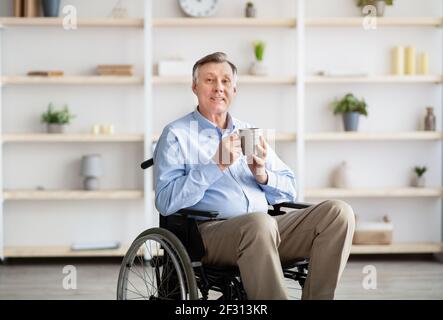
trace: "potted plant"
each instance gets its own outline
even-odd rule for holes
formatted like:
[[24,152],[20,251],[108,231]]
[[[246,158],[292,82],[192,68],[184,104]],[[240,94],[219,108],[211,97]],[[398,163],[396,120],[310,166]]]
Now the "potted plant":
[[253,43],[254,53],[256,61],[253,62],[250,69],[250,73],[253,75],[266,75],[268,72],[266,65],[264,63],[264,54],[266,46],[265,42],[261,41],[257,41]]
[[54,107],[52,103],[50,103],[46,112],[42,114],[41,119],[42,122],[47,124],[47,133],[63,133],[66,125],[70,123],[71,119],[72,119],[76,116],[70,113],[67,105],[64,106],[62,110],[58,111],[54,110]]
[[367,105],[364,99],[358,100],[352,93],[348,93],[339,101],[335,100],[332,104],[334,111],[334,115],[339,113],[343,114],[343,119],[344,127],[345,131],[357,131],[358,127],[359,115],[368,116],[367,109]]
[[421,167],[419,166],[415,166],[414,169],[415,175],[413,181],[412,186],[417,187],[424,187],[425,185],[425,177],[424,175],[427,170],[427,167],[425,166]]
[[59,16],[60,4],[60,0],[42,0],[42,3],[41,1],[43,12],[45,17],[57,17]]
[[[362,8],[363,9],[365,6],[370,5],[375,6],[376,10],[376,14],[379,18],[380,17],[384,16],[384,12],[386,4],[387,5],[392,6],[393,4],[393,0],[357,0],[357,6]],[[362,10],[362,15],[363,13],[364,15],[364,10]]]

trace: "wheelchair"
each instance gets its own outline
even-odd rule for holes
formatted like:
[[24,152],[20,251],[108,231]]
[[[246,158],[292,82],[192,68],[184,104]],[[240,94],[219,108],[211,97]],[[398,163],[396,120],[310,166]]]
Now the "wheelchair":
[[[218,212],[182,209],[172,215],[166,216],[160,215],[160,228],[151,228],[142,232],[133,242],[124,257],[120,269],[117,287],[117,300],[208,300],[211,292],[219,300],[247,300],[247,296],[242,284],[238,266],[207,265],[201,261],[206,252],[198,229],[197,218],[202,217],[211,220],[217,220]],[[306,257],[282,266],[284,277],[299,284],[300,293],[307,278],[309,261]],[[274,205],[268,210],[268,214],[274,216],[286,213],[283,209],[303,209],[309,207],[309,204],[297,203],[283,203]],[[142,169],[150,168],[154,163],[152,158],[142,163]]]

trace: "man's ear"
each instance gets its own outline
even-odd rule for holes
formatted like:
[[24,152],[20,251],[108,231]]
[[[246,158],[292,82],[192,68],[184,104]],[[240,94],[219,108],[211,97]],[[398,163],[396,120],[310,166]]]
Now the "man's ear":
[[192,89],[193,93],[197,95],[196,83],[194,81],[192,84]]
[[237,86],[234,86],[233,90],[234,94],[237,94]]

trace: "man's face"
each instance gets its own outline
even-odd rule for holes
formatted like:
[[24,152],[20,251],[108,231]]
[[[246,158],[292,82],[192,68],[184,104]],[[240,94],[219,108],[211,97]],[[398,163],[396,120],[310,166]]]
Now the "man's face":
[[197,83],[193,83],[192,89],[198,98],[200,112],[214,115],[226,113],[235,95],[237,90],[234,83],[233,71],[228,63],[224,62],[225,63],[209,63],[199,67],[198,72],[198,79]]

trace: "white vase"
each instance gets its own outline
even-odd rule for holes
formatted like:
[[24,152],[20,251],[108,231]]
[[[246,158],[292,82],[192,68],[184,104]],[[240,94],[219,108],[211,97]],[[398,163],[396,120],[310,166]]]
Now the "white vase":
[[332,187],[337,188],[345,188],[349,187],[349,176],[347,164],[344,160],[333,172],[331,178],[331,183]]
[[250,69],[250,73],[251,75],[260,76],[264,76],[268,74],[268,68],[264,62],[262,61],[256,61],[252,63]]

